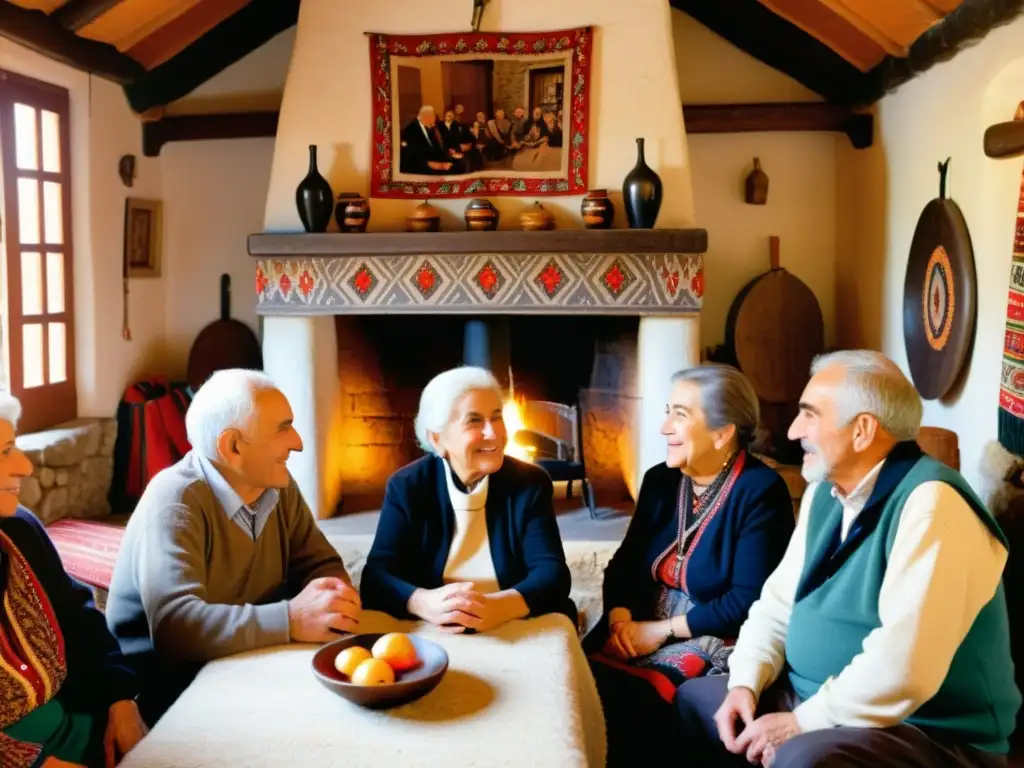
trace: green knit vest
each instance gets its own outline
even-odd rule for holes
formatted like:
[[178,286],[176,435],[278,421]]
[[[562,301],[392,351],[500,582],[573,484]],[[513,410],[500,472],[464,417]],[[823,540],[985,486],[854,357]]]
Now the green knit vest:
[[[795,603],[789,623],[786,651],[790,682],[803,701],[815,694],[827,679],[838,675],[862,650],[862,642],[871,631],[880,626],[878,602],[882,582],[904,504],[912,491],[925,482],[940,481],[954,487],[990,530],[1006,546],[1005,536],[989,511],[957,472],[925,456],[916,462],[883,502],[879,523],[830,578]],[[906,722],[990,752],[1005,753],[1022,699],[1014,681],[1014,671],[1010,653],[1008,618],[1002,582],[992,599],[984,606],[954,656],[949,671],[937,694],[909,717]],[[807,552],[801,585],[830,542],[842,519],[842,505],[832,496],[830,484],[819,485],[808,511]]]

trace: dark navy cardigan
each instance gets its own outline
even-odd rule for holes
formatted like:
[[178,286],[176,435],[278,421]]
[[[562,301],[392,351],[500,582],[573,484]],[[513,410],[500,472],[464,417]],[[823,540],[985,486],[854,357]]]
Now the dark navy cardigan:
[[[108,707],[116,701],[134,698],[138,692],[136,677],[124,661],[117,642],[108,630],[104,616],[95,606],[91,591],[68,575],[42,523],[27,509],[20,507],[14,517],[0,517],[0,529],[13,543],[30,566],[50,601],[65,641],[67,676],[57,696],[68,711],[92,714],[105,724]],[[8,569],[7,556],[0,550],[0,577],[5,585]]]
[[[686,614],[691,636],[709,635],[724,638],[735,638],[751,607],[760,594],[763,584],[781,560],[795,526],[793,506],[785,480],[774,470],[747,453],[743,469],[690,556],[686,572],[686,585],[694,607]],[[677,502],[682,473],[662,463],[648,470],[643,480],[633,517],[622,544],[605,569],[603,588],[604,618],[587,639],[588,650],[595,650],[605,643],[607,612],[616,607],[628,608],[637,621],[650,620],[659,589],[652,571],[656,559],[677,540]]]
[[[396,471],[388,481],[376,534],[361,577],[360,589],[363,608],[383,611],[399,618],[411,618],[406,605],[415,588],[433,589],[444,585],[443,574],[454,534],[455,518],[448,491],[443,459],[428,455]],[[500,469],[490,476],[485,510],[490,550],[499,588],[519,591],[533,616],[554,612],[564,613],[576,624],[577,611],[569,597],[571,579],[552,505],[553,487],[549,476],[539,468],[506,456]]]

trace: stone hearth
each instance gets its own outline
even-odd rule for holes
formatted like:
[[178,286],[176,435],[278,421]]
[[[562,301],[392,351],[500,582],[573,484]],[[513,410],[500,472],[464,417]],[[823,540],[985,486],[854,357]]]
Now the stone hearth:
[[365,428],[368,414],[357,411],[381,392],[358,387],[348,353],[358,353],[358,345],[340,337],[352,324],[334,316],[393,315],[416,317],[459,315],[469,318],[574,315],[637,315],[635,392],[635,416],[626,427],[630,434],[620,458],[623,479],[634,497],[644,470],[663,460],[664,446],[659,431],[670,373],[699,361],[699,314],[703,289],[702,256],[707,244],[704,230],[587,230],[525,233],[509,231],[485,232],[251,235],[249,253],[256,258],[257,310],[263,317],[265,367],[290,398],[307,450],[293,457],[291,469],[318,517],[332,515],[358,461],[352,449],[373,446],[351,444],[356,421]]

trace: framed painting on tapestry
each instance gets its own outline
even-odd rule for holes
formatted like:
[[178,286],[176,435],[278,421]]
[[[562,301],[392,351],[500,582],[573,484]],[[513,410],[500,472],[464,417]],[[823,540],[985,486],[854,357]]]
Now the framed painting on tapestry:
[[481,195],[551,195],[584,194],[587,188],[589,96],[592,30],[588,27],[545,33],[461,33],[426,35],[369,34],[373,96],[372,198],[454,198]]

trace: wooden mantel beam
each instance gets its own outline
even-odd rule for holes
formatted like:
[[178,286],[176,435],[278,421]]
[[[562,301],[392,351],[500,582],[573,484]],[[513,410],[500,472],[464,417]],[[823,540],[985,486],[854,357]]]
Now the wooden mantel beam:
[[57,8],[50,14],[50,18],[58,24],[69,31],[76,32],[94,21],[120,3],[123,0],[69,0],[65,4]]
[[123,85],[133,82],[144,73],[144,68],[137,62],[108,44],[79,37],[61,26],[41,11],[24,9],[9,2],[0,2],[0,35],[46,56],[78,69],[84,70]]
[[[855,148],[870,147],[873,140],[873,118],[872,114],[851,112],[848,108],[821,103],[783,103],[775,104],[689,105],[683,107],[685,126],[688,134],[763,131],[828,131],[845,133]],[[276,137],[278,111],[207,114],[173,116],[143,123],[143,151],[146,156],[158,156],[164,144],[176,141],[263,137]]]

